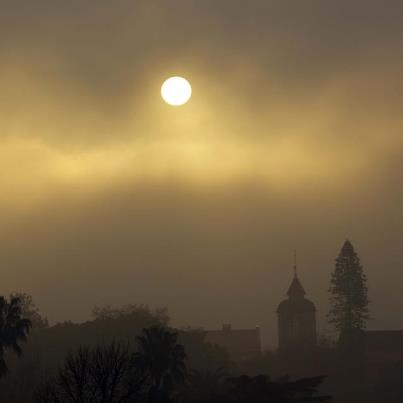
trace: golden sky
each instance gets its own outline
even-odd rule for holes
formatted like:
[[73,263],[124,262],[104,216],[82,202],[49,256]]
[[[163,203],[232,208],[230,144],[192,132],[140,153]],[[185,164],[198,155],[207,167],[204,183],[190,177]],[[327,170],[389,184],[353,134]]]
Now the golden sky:
[[[232,321],[239,326],[254,326],[250,318],[270,330],[274,325],[275,305],[288,287],[293,248],[300,249],[302,278],[310,295],[325,312],[327,282],[336,252],[347,235],[356,245],[367,268],[376,326],[402,327],[398,309],[386,312],[385,306],[403,303],[395,278],[402,265],[402,116],[403,97],[402,6],[401,1],[353,1],[181,0],[121,1],[0,0],[0,216],[4,226],[0,236],[0,263],[3,268],[3,293],[21,289],[30,292],[51,320],[84,319],[94,304],[134,302],[167,305],[180,324],[215,326]],[[172,109],[160,100],[159,90],[164,78],[179,74],[191,80],[194,95],[189,105]],[[182,302],[194,295],[193,306]]]

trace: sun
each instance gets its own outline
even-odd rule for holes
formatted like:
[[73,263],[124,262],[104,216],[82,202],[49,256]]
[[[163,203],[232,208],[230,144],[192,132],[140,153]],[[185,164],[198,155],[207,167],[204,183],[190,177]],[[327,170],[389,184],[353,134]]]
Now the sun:
[[172,106],[181,106],[185,104],[190,100],[192,93],[192,88],[188,80],[182,77],[171,77],[166,80],[163,84],[161,88],[161,95],[164,101],[168,104]]

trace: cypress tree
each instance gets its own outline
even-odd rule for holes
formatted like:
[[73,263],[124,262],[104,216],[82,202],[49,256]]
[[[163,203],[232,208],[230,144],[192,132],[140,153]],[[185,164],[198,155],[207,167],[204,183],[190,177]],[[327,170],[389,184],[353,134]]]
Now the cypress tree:
[[366,328],[366,322],[369,318],[368,304],[369,304],[367,287],[366,283],[367,279],[359,258],[354,249],[353,245],[347,240],[344,244],[336,260],[335,268],[331,278],[329,291],[330,293],[330,310],[328,316],[329,322],[334,325],[337,330],[341,332],[347,331],[355,329],[362,330]]

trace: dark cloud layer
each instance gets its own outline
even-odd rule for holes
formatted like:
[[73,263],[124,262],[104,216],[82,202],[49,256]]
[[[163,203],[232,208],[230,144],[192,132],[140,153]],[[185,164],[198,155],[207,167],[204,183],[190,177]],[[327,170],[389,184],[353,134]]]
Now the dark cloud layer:
[[[355,242],[368,273],[374,320],[371,327],[402,327],[399,308],[403,302],[399,286],[402,261],[402,151],[403,30],[401,1],[279,1],[192,0],[118,1],[0,0],[0,185],[3,229],[0,246],[3,293],[21,288],[31,292],[52,320],[85,319],[93,304],[137,302],[168,306],[177,324],[216,326],[231,321],[237,326],[262,325],[273,343],[276,305],[283,296],[291,276],[292,250],[297,247],[300,258],[301,276],[311,298],[317,302],[322,319],[326,309],[326,291],[333,260],[345,236]],[[162,80],[172,74],[184,74],[192,80],[195,96],[188,106],[176,112],[163,106],[157,94]]]

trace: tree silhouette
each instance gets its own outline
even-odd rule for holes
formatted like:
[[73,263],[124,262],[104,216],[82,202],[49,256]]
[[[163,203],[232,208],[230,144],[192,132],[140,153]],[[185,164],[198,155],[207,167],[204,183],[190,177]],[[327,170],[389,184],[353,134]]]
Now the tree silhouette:
[[169,402],[174,385],[185,380],[186,372],[186,368],[185,364],[186,354],[182,345],[177,342],[178,337],[177,333],[161,326],[152,326],[154,327],[144,329],[142,334],[136,338],[138,347],[138,351],[135,355],[136,363],[148,373],[150,377],[151,383],[149,394],[149,399],[150,403],[154,403]]
[[98,347],[92,350],[85,348],[80,348],[76,354],[70,354],[66,359],[64,365],[59,371],[56,377],[52,378],[39,388],[35,396],[35,402],[41,403],[121,403],[143,401],[147,381],[145,373],[135,365],[132,353],[130,353],[128,346],[114,343],[106,347]]
[[49,323],[47,318],[42,316],[34,302],[32,296],[28,294],[21,292],[10,294],[10,298],[19,298],[21,307],[21,312],[23,317],[30,320],[31,324],[32,330],[36,330],[45,328],[49,327]]
[[21,306],[21,300],[17,297],[11,297],[9,302],[2,295],[0,298],[0,376],[4,375],[8,369],[5,359],[5,354],[7,350],[11,350],[21,357],[22,351],[19,342],[22,341],[26,341],[31,325],[30,320],[22,317]]
[[92,311],[92,315],[95,320],[123,320],[127,321],[132,320],[141,321],[145,323],[150,322],[157,323],[161,325],[167,326],[170,320],[167,308],[157,308],[154,310],[150,309],[147,305],[128,304],[120,307],[104,306],[103,307],[95,306]]
[[329,292],[331,293],[330,302],[331,307],[328,316],[329,322],[335,326],[335,328],[341,332],[348,332],[354,329],[362,330],[366,327],[366,322],[369,318],[366,279],[360,260],[354,249],[353,245],[347,240],[344,244],[336,260],[335,270],[331,278]]

